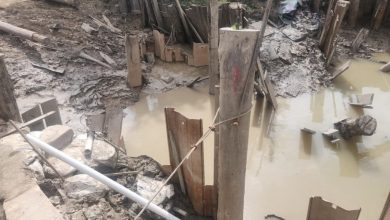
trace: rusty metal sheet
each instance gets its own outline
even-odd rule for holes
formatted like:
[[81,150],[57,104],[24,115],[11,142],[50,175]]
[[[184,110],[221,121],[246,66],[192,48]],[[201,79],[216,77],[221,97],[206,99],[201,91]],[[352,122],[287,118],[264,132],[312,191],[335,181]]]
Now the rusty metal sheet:
[[[168,141],[170,139],[169,134],[171,133],[175,142],[176,150],[179,155],[179,161],[181,161],[189,151],[194,144],[199,140],[203,133],[202,124],[202,120],[189,119],[177,112],[176,112],[174,108],[165,108],[165,112],[167,132]],[[192,154],[188,160],[183,163],[182,170],[187,194],[196,212],[201,215],[204,215],[204,209],[205,205],[204,196],[204,165],[203,144],[200,145]],[[169,146],[170,162],[173,168],[177,166],[177,162],[175,162],[174,156],[173,143],[169,141],[168,142]]]
[[311,199],[310,197],[309,208],[307,218],[307,220],[358,220],[361,210],[362,209],[354,210],[346,210],[329,202],[325,201],[320,197],[312,197]]

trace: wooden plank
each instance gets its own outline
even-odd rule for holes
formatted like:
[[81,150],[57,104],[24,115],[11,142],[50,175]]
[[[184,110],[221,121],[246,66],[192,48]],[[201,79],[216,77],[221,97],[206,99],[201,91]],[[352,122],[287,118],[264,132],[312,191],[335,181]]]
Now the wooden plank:
[[106,111],[104,123],[104,131],[107,135],[107,139],[111,142],[118,146],[120,145],[120,141],[122,133],[121,134],[122,129],[123,113],[122,109],[117,107],[113,107],[109,106],[111,107],[106,107]]
[[369,30],[365,28],[362,28],[359,32],[358,34],[352,43],[351,47],[353,52],[357,52],[359,49],[361,45],[366,39],[369,33]]
[[274,109],[276,110],[277,108],[276,94],[275,92],[272,84],[268,75],[269,74],[266,74],[264,82],[265,82],[265,86],[268,92],[269,96],[267,99],[267,101],[271,103]]
[[[202,135],[202,120],[198,119],[189,119],[177,112],[176,112],[174,108],[165,108],[165,112],[167,132],[168,136],[170,131],[177,146],[177,150],[180,156],[179,159],[181,161],[192,147]],[[201,144],[184,163],[182,167],[183,174],[188,196],[196,212],[202,216],[204,213],[204,194],[203,190],[204,182],[204,167],[203,144]],[[173,144],[168,140],[170,160],[172,167],[177,167],[177,164],[174,159]]]
[[[208,31],[209,27],[207,6],[192,5],[187,9],[185,11],[187,16],[189,20],[197,31],[203,42],[207,43],[208,41]],[[218,17],[218,14],[214,15]]]
[[219,84],[219,63],[218,54],[219,32],[218,22],[219,16],[219,7],[218,0],[210,0],[209,3],[209,7],[210,11],[209,15],[210,19],[209,34],[209,69],[209,94],[215,94],[215,85]]
[[57,100],[54,98],[40,104],[41,105],[42,113],[45,114],[52,111],[55,111],[55,114],[49,116],[45,118],[45,120],[46,126],[50,126],[55,125],[62,124],[62,122],[59,109]]
[[204,196],[204,216],[213,216],[213,200],[214,190],[214,186],[210,185],[206,185],[203,190]]
[[384,16],[386,12],[388,1],[389,0],[379,0],[376,7],[372,21],[372,27],[374,30],[378,30],[381,26],[384,19]]
[[[172,133],[171,131],[168,131],[168,140],[170,144],[169,146],[171,146],[172,155],[174,162],[176,165],[180,163],[180,157],[177,146]],[[186,190],[186,186],[184,181],[184,177],[182,167],[180,167],[177,173],[178,175],[179,182],[182,193],[185,195],[187,194]]]
[[0,54],[0,107],[0,118],[6,121],[10,120],[21,121],[21,119],[19,111],[16,100],[14,94],[14,88],[13,83],[9,74],[8,73],[4,60],[4,55]]
[[361,210],[362,209],[354,210],[346,210],[331,203],[323,200],[321,197],[312,197],[311,199],[310,197],[309,207],[307,216],[307,220],[358,220]]
[[161,33],[157,30],[153,30],[153,35],[155,43],[155,53],[156,57],[160,57],[161,60],[165,61],[165,39],[164,34]]
[[383,210],[381,214],[381,216],[379,220],[390,220],[390,192],[385,203]]
[[224,121],[238,116],[244,114],[236,119],[219,125],[220,137],[218,183],[218,219],[243,219],[243,210],[245,186],[245,179],[247,155],[249,130],[250,114],[252,104],[254,80],[254,67],[259,50],[256,47],[259,34],[258,30],[249,29],[237,30],[230,28],[220,28],[219,61],[221,78],[220,83],[220,105],[219,120]]
[[360,0],[350,0],[351,5],[350,6],[348,20],[349,24],[351,27],[355,27],[358,18],[359,12]]
[[152,6],[153,10],[156,20],[158,26],[162,28],[164,27],[163,24],[163,22],[159,6],[157,0],[151,0],[150,2]]
[[[36,106],[27,111],[23,113],[22,114],[22,118],[24,122],[30,121],[42,115],[41,109],[39,105],[36,105]],[[45,124],[43,120],[41,120],[27,126],[29,127],[31,131],[40,131],[44,129],[45,128]]]
[[15,26],[5,22],[0,21],[0,30],[23,38],[28,39],[32,41],[37,42],[44,44],[49,44],[50,40],[48,37],[44,36],[32,31]]
[[193,43],[193,57],[194,61],[193,65],[198,67],[200,66],[204,66],[208,65],[209,50],[208,45],[209,44],[199,43]]
[[143,86],[142,85],[142,78],[141,67],[140,54],[139,41],[138,36],[129,35],[125,35],[125,45],[127,61],[127,70],[128,68],[127,82],[128,86],[133,87]]

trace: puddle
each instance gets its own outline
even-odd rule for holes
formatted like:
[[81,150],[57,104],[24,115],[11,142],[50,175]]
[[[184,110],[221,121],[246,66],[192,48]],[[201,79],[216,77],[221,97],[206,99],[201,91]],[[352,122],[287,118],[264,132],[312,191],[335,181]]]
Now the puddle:
[[[390,119],[387,115],[390,104],[390,74],[385,74],[378,71],[381,64],[360,60],[354,60],[349,70],[336,79],[334,88],[324,89],[318,93],[302,95],[294,99],[279,99],[279,111],[275,114],[261,102],[254,103],[252,115],[248,154],[244,219],[262,219],[268,214],[275,214],[288,219],[305,219],[310,196],[319,196],[347,209],[363,208],[359,220],[378,219],[390,188]],[[123,134],[126,147],[130,156],[149,155],[162,164],[169,164],[164,112],[164,107],[172,107],[189,118],[201,118],[206,128],[212,120],[213,98],[207,95],[207,88],[195,89],[181,88],[164,94],[144,95],[138,103],[125,110],[126,115],[123,125]],[[375,135],[368,137],[364,137],[332,144],[320,134],[331,127],[333,122],[346,117],[355,117],[367,113],[377,119],[378,125]],[[351,108],[348,103],[351,94],[375,93],[373,109]],[[212,184],[213,180],[213,140],[211,136],[204,142],[205,150],[206,184]],[[318,131],[313,136],[305,135],[299,131],[303,126]],[[390,56],[382,56],[380,58],[390,60]]]

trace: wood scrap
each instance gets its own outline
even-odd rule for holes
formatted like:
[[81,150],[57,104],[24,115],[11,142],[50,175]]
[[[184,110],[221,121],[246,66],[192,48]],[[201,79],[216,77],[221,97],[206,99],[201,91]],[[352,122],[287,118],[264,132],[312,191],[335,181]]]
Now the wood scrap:
[[333,76],[329,79],[333,80],[339,76],[344,72],[349,69],[351,62],[350,60],[346,62],[334,71]]
[[46,64],[40,64],[31,62],[31,65],[38,68],[47,70],[51,72],[63,75],[65,71],[65,68],[59,67],[58,68],[50,66]]
[[46,45],[50,43],[50,39],[48,37],[29,30],[21,28],[5,22],[0,21],[0,30],[23,38],[28,39],[32,41],[41,43]]
[[117,66],[117,64],[111,57],[100,51],[99,53],[100,55],[111,67],[116,68]]
[[76,54],[77,56],[88,60],[96,63],[102,66],[112,69],[113,68],[109,65],[91,56],[87,54],[81,50],[82,51],[75,52],[75,56]]
[[102,17],[103,15],[103,19],[106,23],[108,27],[109,26],[112,31],[113,29],[113,32],[119,33],[123,32],[121,30],[115,27],[107,17],[103,14]]
[[128,86],[133,87],[135,87],[142,86],[142,82],[141,63],[140,58],[139,41],[138,36],[132,35],[126,35],[125,44],[126,53],[127,61],[127,70],[128,68],[127,82]]
[[114,33],[119,34],[122,32],[120,29],[114,27],[114,28],[110,26],[109,25],[104,23],[98,19],[90,15],[88,16],[100,27],[104,27]]
[[83,23],[81,26],[82,29],[86,32],[90,34],[97,32],[97,29],[96,29],[92,27],[88,24],[87,23]]

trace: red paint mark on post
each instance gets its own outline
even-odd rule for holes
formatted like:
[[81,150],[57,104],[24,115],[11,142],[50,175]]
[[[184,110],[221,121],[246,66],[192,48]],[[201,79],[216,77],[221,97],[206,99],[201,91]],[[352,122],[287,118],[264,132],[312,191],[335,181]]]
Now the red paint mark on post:
[[239,67],[238,69],[235,65],[234,67],[233,65],[231,74],[232,76],[233,90],[236,94],[237,91],[240,77],[240,72]]

